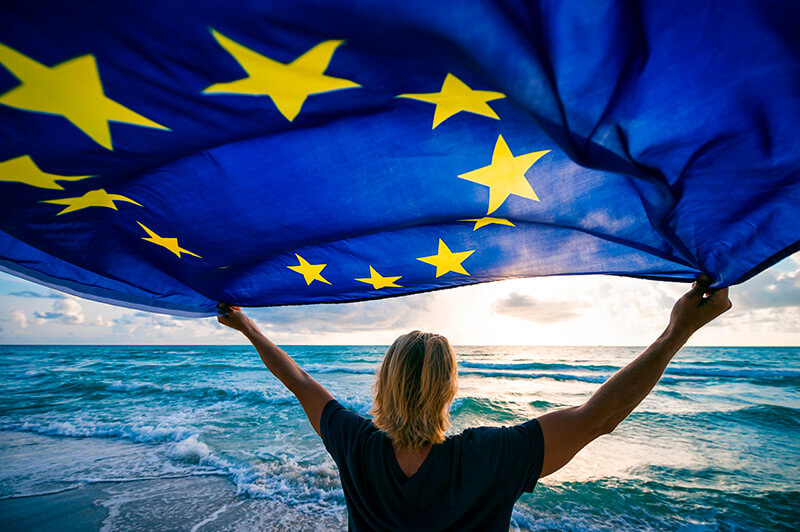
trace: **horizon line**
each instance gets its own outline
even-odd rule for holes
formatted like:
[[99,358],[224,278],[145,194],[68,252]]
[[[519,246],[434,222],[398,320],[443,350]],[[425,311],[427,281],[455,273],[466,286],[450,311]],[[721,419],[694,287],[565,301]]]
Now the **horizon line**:
[[[112,344],[104,343],[0,343],[0,347],[63,347],[80,346],[103,347],[231,347],[253,347],[248,343],[223,343],[213,344],[191,343],[146,344],[126,343],[116,343]],[[564,348],[586,347],[645,348],[649,346],[641,344],[636,345],[632,344],[627,345],[617,344],[545,344],[451,344],[455,348],[480,347],[541,347]],[[726,344],[722,345],[686,345],[682,347],[699,348],[783,348],[800,348],[800,345],[778,344],[769,345],[761,344]],[[391,344],[371,344],[329,343],[312,344],[300,343],[279,343],[278,346],[308,347],[389,347]]]

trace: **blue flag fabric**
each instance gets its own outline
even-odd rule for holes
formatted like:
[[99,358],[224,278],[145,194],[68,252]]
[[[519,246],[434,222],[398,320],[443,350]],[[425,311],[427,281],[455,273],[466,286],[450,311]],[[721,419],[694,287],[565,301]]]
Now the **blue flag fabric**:
[[181,315],[210,315],[218,301],[250,306],[352,301],[392,296],[499,279],[550,275],[601,273],[686,281],[705,271],[722,287],[743,281],[799,248],[800,220],[800,4],[794,1],[737,0],[686,6],[676,2],[516,1],[299,1],[33,2],[4,1],[0,16],[0,269],[40,283],[100,301]]

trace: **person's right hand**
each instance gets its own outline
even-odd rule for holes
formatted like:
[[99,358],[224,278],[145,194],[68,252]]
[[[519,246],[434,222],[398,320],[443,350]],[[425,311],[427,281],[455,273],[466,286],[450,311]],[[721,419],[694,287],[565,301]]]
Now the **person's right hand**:
[[706,275],[701,275],[686,294],[677,301],[672,310],[670,318],[669,330],[677,334],[690,335],[711,321],[731,308],[732,304],[728,297],[728,287],[711,292],[708,288],[712,280]]

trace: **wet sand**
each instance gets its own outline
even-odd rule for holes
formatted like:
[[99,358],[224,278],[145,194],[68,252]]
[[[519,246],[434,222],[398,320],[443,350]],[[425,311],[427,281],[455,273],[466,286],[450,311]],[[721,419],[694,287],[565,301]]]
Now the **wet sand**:
[[346,530],[346,516],[339,514],[320,519],[320,515],[274,501],[248,498],[237,494],[227,479],[216,476],[191,476],[189,477],[119,482],[105,482],[81,486],[61,492],[4,499],[0,501],[1,528],[5,531],[54,531],[63,532],[97,530],[120,531],[156,531],[179,530],[201,531],[218,530]]

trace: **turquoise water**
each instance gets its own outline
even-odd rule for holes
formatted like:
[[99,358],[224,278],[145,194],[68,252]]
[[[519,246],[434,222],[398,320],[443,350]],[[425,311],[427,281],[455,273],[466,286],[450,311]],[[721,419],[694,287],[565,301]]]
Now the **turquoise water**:
[[[222,496],[214,486],[229,486],[237,499],[224,507],[263,500],[295,509],[315,522],[341,528],[345,522],[345,503],[334,465],[308,423],[298,402],[265,370],[253,348],[240,346],[0,346],[0,500],[55,492],[106,482],[116,482],[122,498],[135,497],[141,480],[217,477],[224,481],[196,494],[211,508]],[[685,529],[690,530],[796,530],[800,516],[800,348],[688,348],[679,353],[655,391],[613,434],[597,440],[563,470],[541,481],[533,494],[524,494],[515,507],[513,527],[535,530]],[[593,347],[457,347],[460,369],[459,392],[451,410],[454,434],[470,426],[515,424],[557,408],[580,404],[604,379],[639,353],[640,348]],[[371,403],[370,386],[386,347],[290,346],[285,350],[346,406],[365,415]],[[124,524],[130,528],[149,528],[160,516],[148,515]],[[202,525],[204,530],[215,529],[216,515]],[[272,521],[257,525],[263,528],[286,528]],[[120,499],[98,501],[111,509]]]

